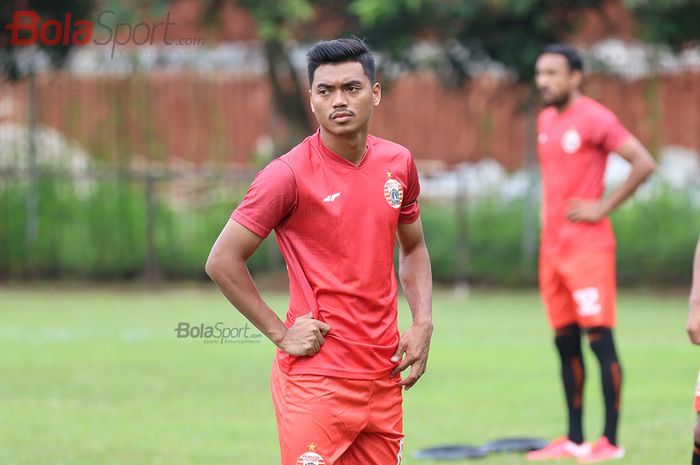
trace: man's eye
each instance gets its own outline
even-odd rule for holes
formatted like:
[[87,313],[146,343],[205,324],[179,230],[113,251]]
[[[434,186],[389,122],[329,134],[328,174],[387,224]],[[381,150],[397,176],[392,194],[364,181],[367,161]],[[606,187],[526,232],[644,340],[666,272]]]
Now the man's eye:
[[319,89],[318,93],[321,95],[325,95],[324,96],[328,94],[329,93],[328,89]]

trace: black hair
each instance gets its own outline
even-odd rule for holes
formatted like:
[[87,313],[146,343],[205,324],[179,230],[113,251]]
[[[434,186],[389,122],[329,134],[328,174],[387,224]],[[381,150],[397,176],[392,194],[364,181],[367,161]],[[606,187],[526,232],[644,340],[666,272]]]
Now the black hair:
[[322,64],[337,63],[352,61],[353,62],[359,62],[362,66],[364,72],[373,85],[376,81],[375,61],[373,56],[365,42],[361,39],[354,36],[347,38],[342,38],[318,42],[307,52],[309,85],[312,85],[315,70]]
[[562,55],[566,60],[570,71],[583,71],[583,62],[580,54],[575,48],[569,45],[560,43],[556,43],[545,46],[540,53],[539,56],[546,54],[555,54]]

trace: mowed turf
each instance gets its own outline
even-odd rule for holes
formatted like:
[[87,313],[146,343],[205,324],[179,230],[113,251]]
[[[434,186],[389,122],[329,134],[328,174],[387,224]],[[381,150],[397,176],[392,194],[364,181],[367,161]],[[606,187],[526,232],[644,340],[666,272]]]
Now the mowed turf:
[[[276,432],[268,382],[273,346],[265,340],[222,344],[176,338],[175,327],[182,323],[243,327],[246,321],[213,289],[176,289],[157,291],[15,289],[3,287],[0,291],[0,463],[62,465],[250,464],[271,465],[278,463]],[[412,459],[418,448],[451,443],[479,444],[496,438],[518,436],[553,437],[564,433],[563,399],[558,381],[558,363],[536,292],[476,291],[468,298],[456,299],[449,293],[437,293],[434,302],[435,329],[428,371],[422,380],[404,396],[406,438],[403,464],[434,463]],[[688,343],[684,331],[686,300],[683,295],[668,296],[626,291],[620,298],[618,342],[625,376],[620,438],[628,454],[619,464],[651,465],[689,463],[694,419],[692,403],[699,351]],[[596,360],[587,352],[588,375],[585,396],[585,428],[588,438],[595,439],[602,429],[602,407]],[[478,461],[484,464],[525,464],[524,456],[503,453]],[[281,311],[286,305],[286,295],[267,295],[269,303]],[[402,301],[401,326],[405,328],[411,316]]]

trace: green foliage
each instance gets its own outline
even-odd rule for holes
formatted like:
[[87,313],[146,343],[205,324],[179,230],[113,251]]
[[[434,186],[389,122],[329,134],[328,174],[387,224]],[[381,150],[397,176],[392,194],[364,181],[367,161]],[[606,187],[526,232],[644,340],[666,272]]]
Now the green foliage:
[[249,9],[257,23],[260,37],[263,41],[276,41],[284,43],[294,39],[294,33],[305,26],[309,26],[312,21],[316,19],[316,15],[310,1],[304,0],[289,0],[281,2],[276,0],[240,0],[240,5]]
[[688,195],[669,189],[665,189],[651,200],[639,201],[624,206],[612,217],[618,244],[618,265],[619,279],[622,283],[657,286],[684,286],[690,283],[694,247],[700,230],[700,211]]
[[26,242],[24,233],[26,186],[21,184],[10,185],[0,193],[0,198],[7,221],[1,223],[3,246],[0,250],[0,270],[18,278],[34,271],[45,277],[65,277],[120,278],[133,277],[138,273],[145,258],[145,246],[142,240],[145,229],[145,214],[143,201],[131,186],[121,183],[98,183],[89,195],[84,196],[79,194],[72,183],[56,181],[45,181],[39,185],[39,234],[36,244],[32,247]]
[[[70,183],[59,181],[42,181],[39,191],[39,235],[35,246],[29,247],[25,235],[25,207],[27,188],[25,184],[11,183],[0,190],[0,211],[5,219],[0,224],[0,275],[18,279],[33,277],[107,280],[139,278],[145,274],[148,260],[146,212],[144,186],[141,181],[118,180],[96,182],[82,191]],[[211,247],[235,205],[231,202],[223,202],[202,208],[182,210],[160,201],[155,203],[155,250],[158,268],[164,278],[179,279],[204,279],[204,263]],[[256,272],[279,266],[279,257],[267,250],[275,244],[268,240],[250,262],[251,271]]]
[[[32,278],[53,278],[103,280],[135,279],[145,275],[149,259],[144,186],[141,180],[98,181],[82,190],[65,181],[42,181],[39,193],[39,239],[31,249],[25,239],[25,217],[26,185],[13,183],[0,190],[0,212],[5,221],[0,222],[0,275],[15,279]],[[692,256],[700,225],[700,214],[688,194],[667,189],[646,200],[637,200],[627,203],[612,216],[617,238],[619,281],[625,285],[678,286],[689,284]],[[523,199],[505,202],[492,197],[470,202],[467,208],[468,279],[474,283],[504,286],[534,285],[536,281],[536,264],[526,262],[523,251],[523,232],[524,216],[528,203]],[[210,249],[235,205],[228,198],[197,208],[171,205],[156,195],[154,230],[155,254],[159,271],[164,279],[206,279],[203,268]],[[455,282],[457,270],[457,236],[456,205],[450,201],[424,201],[420,209],[436,282]],[[284,265],[272,234],[248,262],[252,273],[284,270]]]
[[[394,2],[386,2],[379,0],[356,0],[351,3],[350,11],[356,15],[361,34],[380,50],[389,52],[394,59],[409,60],[407,49],[419,34],[426,34],[444,48],[444,53],[452,71],[461,79],[470,76],[475,59],[490,59],[504,64],[520,82],[529,82],[533,75],[533,65],[537,55],[544,45],[568,39],[575,30],[581,9],[600,7],[601,0],[580,0],[563,3],[556,0],[512,0],[440,1],[402,0]],[[456,41],[468,51],[468,58],[464,59],[452,46]]]
[[[483,284],[513,285],[534,284],[534,270],[523,262],[521,248],[524,201],[502,202],[492,197],[468,205],[467,224],[468,262],[466,266],[469,280]],[[457,267],[455,251],[457,247],[456,217],[457,209],[454,204],[434,203],[422,203],[421,212],[427,245],[430,253],[434,279],[443,282],[454,282]]]
[[700,3],[696,0],[626,0],[624,4],[636,14],[640,34],[642,38],[650,42],[670,45],[676,49],[700,41]]
[[[700,212],[688,194],[667,188],[647,200],[636,199],[626,204],[612,216],[617,239],[618,279],[621,284],[635,286],[672,287],[689,285],[694,248],[700,228]],[[469,280],[476,283],[512,286],[536,284],[536,266],[524,259],[522,230],[527,203],[522,200],[507,202],[487,198],[470,204],[468,208],[468,259],[467,268]],[[454,282],[456,269],[456,208],[452,205],[424,203],[421,212],[435,280],[443,282]]]

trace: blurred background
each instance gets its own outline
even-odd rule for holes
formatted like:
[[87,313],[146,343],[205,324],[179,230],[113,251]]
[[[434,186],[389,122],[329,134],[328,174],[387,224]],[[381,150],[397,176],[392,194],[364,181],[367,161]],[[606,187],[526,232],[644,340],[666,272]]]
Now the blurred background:
[[[375,135],[399,142],[412,150],[421,174],[423,218],[436,281],[450,285],[530,286],[535,284],[540,190],[535,149],[535,117],[540,107],[532,83],[534,61],[542,45],[563,40],[578,46],[585,56],[588,73],[584,91],[613,110],[625,125],[648,146],[662,168],[613,218],[618,238],[620,282],[632,286],[683,287],[689,283],[693,247],[700,227],[700,3],[694,0],[571,0],[462,0],[146,0],[11,0],[0,6],[0,282],[40,281],[205,281],[203,266],[210,247],[257,171],[316,129],[307,104],[306,50],[317,40],[354,34],[365,39],[376,53],[384,97],[370,128]],[[284,263],[270,238],[249,264],[255,275],[284,276]],[[627,165],[613,155],[606,178],[610,188],[625,178]]]

